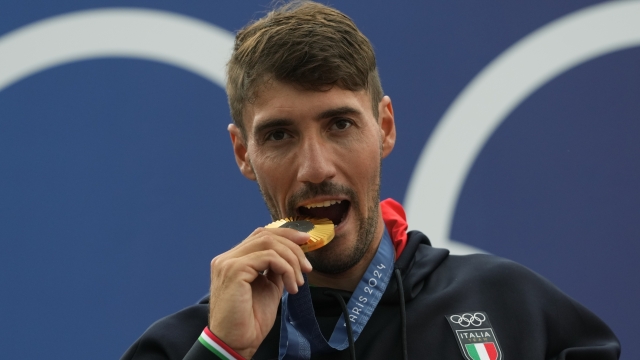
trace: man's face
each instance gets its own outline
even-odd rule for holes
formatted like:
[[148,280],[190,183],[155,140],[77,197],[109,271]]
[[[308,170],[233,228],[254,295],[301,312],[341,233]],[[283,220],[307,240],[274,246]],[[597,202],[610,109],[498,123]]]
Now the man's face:
[[381,159],[391,151],[396,136],[390,99],[386,96],[379,105],[380,119],[374,119],[369,95],[364,91],[354,92],[335,87],[328,91],[303,90],[294,85],[273,81],[263,86],[257,94],[255,102],[247,105],[244,115],[244,123],[247,139],[242,139],[238,128],[230,127],[236,158],[242,172],[249,178],[257,181],[271,215],[275,219],[297,215],[331,219],[335,225],[335,238],[327,246],[307,254],[315,270],[325,273],[340,273],[350,268],[361,260],[374,239],[380,225],[379,202],[380,172]]

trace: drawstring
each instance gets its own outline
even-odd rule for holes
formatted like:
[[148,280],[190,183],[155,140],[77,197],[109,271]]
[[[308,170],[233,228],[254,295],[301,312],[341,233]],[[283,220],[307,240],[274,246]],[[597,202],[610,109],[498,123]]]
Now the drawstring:
[[400,269],[396,268],[394,272],[396,277],[396,280],[398,284],[398,288],[400,300],[401,322],[401,335],[402,341],[403,359],[408,360],[407,340],[406,327],[406,314],[405,303],[404,292],[401,274]]
[[345,302],[341,295],[334,291],[328,290],[323,293],[326,295],[331,295],[337,299],[341,306],[345,321],[349,343],[350,355],[351,360],[356,360],[355,350],[355,346],[353,338],[352,329],[351,324],[349,320],[348,313]]
[[[403,357],[404,360],[408,360],[408,358],[406,324],[406,314],[404,292],[400,269],[395,269],[394,271],[398,287],[400,301],[401,323],[401,334]],[[348,321],[348,313],[345,301],[339,293],[331,290],[324,291],[324,295],[330,295],[337,299],[341,306],[347,328],[347,333],[349,342],[350,356],[351,360],[356,360],[355,347],[350,321]]]

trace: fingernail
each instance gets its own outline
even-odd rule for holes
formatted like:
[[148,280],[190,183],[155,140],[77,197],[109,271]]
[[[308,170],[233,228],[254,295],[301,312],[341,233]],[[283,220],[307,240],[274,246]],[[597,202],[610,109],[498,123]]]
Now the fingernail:
[[305,263],[307,267],[312,269],[312,265],[311,264],[307,258],[305,258]]

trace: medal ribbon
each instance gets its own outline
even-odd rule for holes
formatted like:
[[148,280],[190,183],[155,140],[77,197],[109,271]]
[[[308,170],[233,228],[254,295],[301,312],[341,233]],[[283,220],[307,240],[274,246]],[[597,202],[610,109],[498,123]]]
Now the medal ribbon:
[[[310,360],[311,353],[326,353],[335,350],[345,350],[349,345],[344,314],[341,315],[328,342],[324,337],[321,332],[314,313],[311,296],[307,279],[305,274],[305,283],[299,289],[297,294],[288,294],[285,289],[282,298],[280,339],[279,348],[279,360],[300,359]],[[379,247],[374,257],[347,304],[348,319],[351,323],[353,337],[355,342],[374,311],[387,286],[392,274],[394,262],[394,248],[385,226]]]

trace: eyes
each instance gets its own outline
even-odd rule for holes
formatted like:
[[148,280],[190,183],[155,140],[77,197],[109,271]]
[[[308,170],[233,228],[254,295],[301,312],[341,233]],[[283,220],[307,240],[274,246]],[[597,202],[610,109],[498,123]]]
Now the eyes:
[[291,136],[283,130],[277,130],[270,132],[267,136],[267,141],[280,141],[285,139]]
[[[355,124],[352,120],[340,118],[333,121],[330,125],[328,132],[342,132],[353,126]],[[282,141],[290,138],[293,136],[285,129],[275,129],[267,134],[265,137],[265,141]]]
[[330,128],[330,130],[336,130],[340,131],[341,130],[345,130],[353,125],[353,121],[346,119],[339,119],[334,122]]

